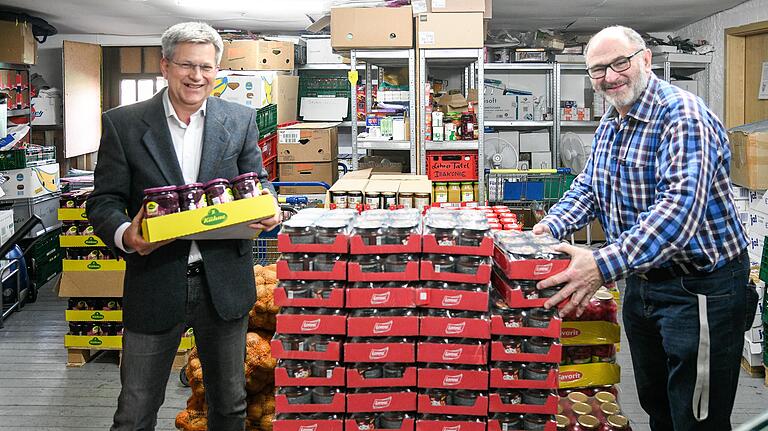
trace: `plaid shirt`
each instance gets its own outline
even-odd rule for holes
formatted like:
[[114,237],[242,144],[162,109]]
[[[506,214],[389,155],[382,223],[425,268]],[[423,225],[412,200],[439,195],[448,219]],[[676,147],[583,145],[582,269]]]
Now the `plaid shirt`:
[[593,253],[605,281],[610,282],[623,278],[631,272],[643,272],[685,262],[693,264],[698,270],[712,271],[739,255],[747,246],[747,237],[738,217],[731,193],[729,171],[730,151],[726,132],[718,118],[697,97],[651,75],[648,85],[625,117],[621,118],[613,107],[604,115],[596,132],[591,154],[584,171],[575,179],[571,188],[542,221],[549,226],[555,236],[561,238],[582,227],[597,216],[605,230],[608,245]]

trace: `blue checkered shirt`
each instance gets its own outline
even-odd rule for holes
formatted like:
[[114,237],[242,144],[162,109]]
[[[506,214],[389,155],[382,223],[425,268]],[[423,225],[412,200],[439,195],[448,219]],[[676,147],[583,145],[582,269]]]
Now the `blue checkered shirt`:
[[729,173],[730,150],[726,132],[718,118],[695,96],[651,75],[648,85],[625,117],[621,118],[613,108],[602,117],[592,144],[592,151],[584,171],[575,179],[571,188],[541,222],[549,226],[555,236],[562,238],[585,225],[596,216],[604,228],[608,244],[593,253],[605,282],[615,281],[628,275],[682,263],[691,263],[700,271],[712,271],[739,255],[747,246],[747,238],[734,204]]

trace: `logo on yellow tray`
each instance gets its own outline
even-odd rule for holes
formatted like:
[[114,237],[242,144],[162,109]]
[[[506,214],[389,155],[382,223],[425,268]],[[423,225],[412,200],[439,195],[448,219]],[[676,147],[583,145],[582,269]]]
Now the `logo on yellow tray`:
[[216,209],[212,208],[201,220],[202,225],[211,226],[216,225],[224,222],[228,218],[227,214]]
[[84,242],[85,245],[89,245],[93,246],[98,245],[98,240],[92,237],[88,237]]
[[102,340],[97,337],[94,337],[88,341],[88,344],[94,346],[99,346],[103,344]]
[[101,312],[97,311],[91,315],[91,319],[94,320],[102,320],[105,318],[104,316]]
[[102,265],[95,261],[90,261],[92,262],[88,263],[87,268],[91,270],[97,270],[101,269]]

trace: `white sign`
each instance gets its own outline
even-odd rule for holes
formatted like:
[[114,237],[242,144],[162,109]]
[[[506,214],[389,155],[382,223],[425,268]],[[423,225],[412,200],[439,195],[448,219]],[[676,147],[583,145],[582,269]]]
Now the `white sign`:
[[764,99],[762,100],[768,99],[768,62],[763,62],[762,67],[762,74],[759,89],[758,99]]

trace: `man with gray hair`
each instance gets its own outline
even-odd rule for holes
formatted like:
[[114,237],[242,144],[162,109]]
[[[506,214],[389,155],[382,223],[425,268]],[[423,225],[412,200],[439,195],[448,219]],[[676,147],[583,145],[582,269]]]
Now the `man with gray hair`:
[[[169,241],[148,244],[141,235],[141,222],[144,216],[143,191],[149,188],[204,182],[219,178],[232,178],[247,172],[256,172],[265,194],[274,193],[263,166],[254,109],[210,97],[223,49],[222,39],[213,28],[204,23],[188,22],[172,26],[161,36],[162,56],[160,67],[168,86],[149,100],[104,112],[102,119],[102,135],[95,175],[94,190],[87,202],[88,218],[105,243],[125,258],[126,267],[123,296],[123,320],[124,328],[120,394],[112,430],[154,430],[171,368],[182,334],[189,325],[193,328],[202,368],[208,406],[208,430],[243,430],[245,425],[246,403],[244,364],[248,312],[255,301],[255,283],[252,270],[252,240]],[[273,229],[280,221],[280,210],[275,200],[276,216],[250,225],[254,229]]]
[[650,417],[651,430],[719,431],[731,429],[730,418],[737,387],[744,330],[751,325],[758,296],[748,285],[749,269],[746,235],[734,206],[729,175],[730,152],[726,132],[719,119],[695,96],[655,77],[651,70],[651,54],[640,35],[627,27],[613,26],[600,31],[589,42],[585,51],[587,71],[595,91],[603,95],[612,107],[600,120],[586,167],[566,193],[533,230],[563,238],[597,217],[606,231],[607,245],[594,251],[565,244],[558,248],[572,257],[568,269],[539,283],[538,288],[566,285],[544,305],[550,308],[568,299],[560,314],[582,313],[596,289],[606,283],[626,279],[623,315],[641,405]]

